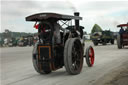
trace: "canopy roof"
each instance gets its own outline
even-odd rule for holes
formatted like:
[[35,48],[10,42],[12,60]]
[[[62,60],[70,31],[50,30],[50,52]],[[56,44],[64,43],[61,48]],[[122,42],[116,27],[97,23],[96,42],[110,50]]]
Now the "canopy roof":
[[40,21],[49,19],[62,20],[69,20],[73,19],[78,20],[82,20],[82,17],[77,16],[67,15],[55,13],[37,13],[39,14],[34,14],[27,17],[26,16],[26,21]]
[[128,24],[119,24],[121,25],[117,25],[117,27],[122,27],[127,26],[128,28]]

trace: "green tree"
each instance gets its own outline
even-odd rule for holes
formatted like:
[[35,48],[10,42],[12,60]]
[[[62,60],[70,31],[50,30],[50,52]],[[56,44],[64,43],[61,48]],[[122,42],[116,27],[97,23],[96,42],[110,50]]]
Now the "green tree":
[[102,30],[102,28],[97,24],[95,24],[92,29],[91,31],[92,35],[94,32],[101,32]]

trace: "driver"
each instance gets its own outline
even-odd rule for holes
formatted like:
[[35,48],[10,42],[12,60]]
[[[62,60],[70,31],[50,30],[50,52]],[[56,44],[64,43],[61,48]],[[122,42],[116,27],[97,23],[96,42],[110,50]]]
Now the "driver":
[[123,30],[122,26],[119,32],[119,34],[123,34],[124,32],[124,28]]

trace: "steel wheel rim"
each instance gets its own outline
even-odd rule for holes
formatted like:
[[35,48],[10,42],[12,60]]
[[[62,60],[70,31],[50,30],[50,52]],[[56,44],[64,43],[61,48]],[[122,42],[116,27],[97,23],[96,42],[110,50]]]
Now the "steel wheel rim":
[[89,61],[91,65],[92,67],[94,63],[94,51],[92,47],[90,48],[89,49]]
[[72,57],[73,55],[72,60],[72,69],[75,70],[79,70],[79,66],[81,69],[81,60],[82,60],[81,56],[82,56],[80,51],[81,49],[80,45],[79,47],[79,42],[75,41],[72,48]]

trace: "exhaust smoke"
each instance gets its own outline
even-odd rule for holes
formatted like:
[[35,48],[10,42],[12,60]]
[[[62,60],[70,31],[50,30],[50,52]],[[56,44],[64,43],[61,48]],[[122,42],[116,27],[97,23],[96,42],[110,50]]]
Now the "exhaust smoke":
[[69,4],[70,9],[74,12],[77,12],[77,10],[75,6],[68,0],[65,1]]

